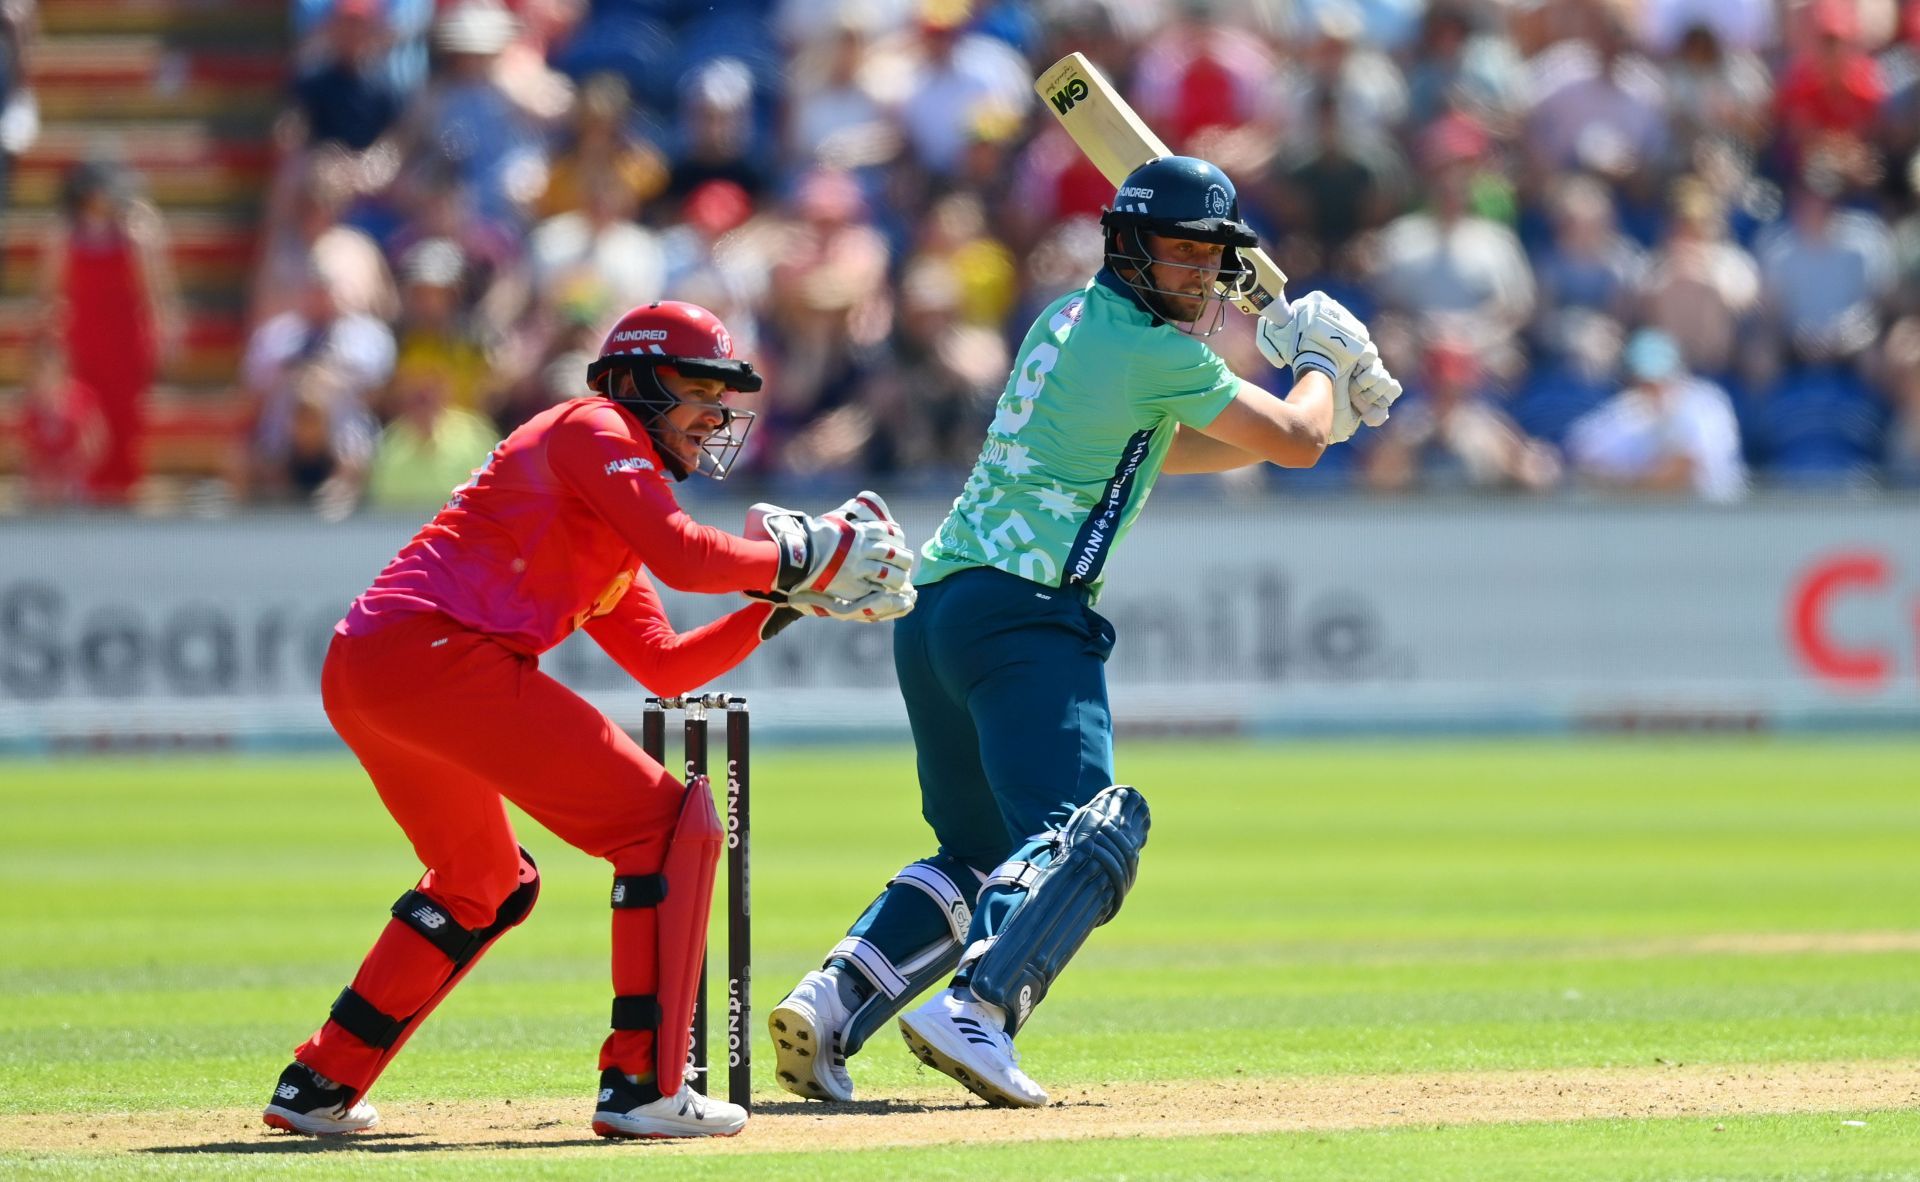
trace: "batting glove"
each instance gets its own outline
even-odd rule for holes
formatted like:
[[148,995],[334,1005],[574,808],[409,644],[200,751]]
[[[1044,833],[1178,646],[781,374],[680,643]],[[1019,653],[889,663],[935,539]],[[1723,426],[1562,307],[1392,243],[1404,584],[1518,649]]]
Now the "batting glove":
[[1363,323],[1336,300],[1317,290],[1292,303],[1292,316],[1282,324],[1263,316],[1257,320],[1257,343],[1263,355],[1274,367],[1286,369],[1312,369],[1324,373],[1337,385],[1378,356]]

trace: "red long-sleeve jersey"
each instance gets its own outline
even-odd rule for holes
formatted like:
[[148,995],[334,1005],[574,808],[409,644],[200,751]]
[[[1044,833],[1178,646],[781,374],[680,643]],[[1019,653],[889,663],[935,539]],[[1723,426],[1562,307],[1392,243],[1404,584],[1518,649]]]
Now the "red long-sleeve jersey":
[[605,398],[579,398],[542,412],[505,438],[473,476],[379,574],[335,628],[341,635],[362,635],[394,613],[438,612],[517,651],[537,656],[582,627],[631,675],[658,694],[673,695],[696,687],[738,664],[756,647],[771,606],[756,603],[688,633],[675,632],[643,567],[675,589],[719,593],[771,588],[779,562],[773,542],[747,539],[696,523],[676,502],[646,429],[627,411]]

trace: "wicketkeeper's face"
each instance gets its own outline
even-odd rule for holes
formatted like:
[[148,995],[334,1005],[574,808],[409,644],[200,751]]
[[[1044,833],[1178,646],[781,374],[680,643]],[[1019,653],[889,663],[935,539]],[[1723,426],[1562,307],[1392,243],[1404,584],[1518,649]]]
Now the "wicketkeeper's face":
[[725,424],[729,417],[722,400],[727,392],[724,383],[717,379],[685,376],[670,366],[662,366],[658,371],[662,384],[678,401],[663,416],[667,429],[663,443],[675,451],[676,455],[691,468],[697,466],[702,444]]
[[1153,262],[1149,268],[1148,283],[1157,290],[1174,320],[1193,321],[1199,318],[1219,276],[1226,248],[1223,244],[1203,242],[1148,232],[1142,236]]

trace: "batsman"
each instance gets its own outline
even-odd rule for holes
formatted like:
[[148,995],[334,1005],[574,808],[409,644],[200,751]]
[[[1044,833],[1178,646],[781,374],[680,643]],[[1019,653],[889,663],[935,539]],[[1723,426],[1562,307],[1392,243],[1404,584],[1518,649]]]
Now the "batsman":
[[[317,1135],[365,1131],[379,1120],[366,1096],[404,1044],[495,943],[527,918],[539,894],[540,872],[516,838],[505,803],[511,801],[560,838],[610,864],[612,1003],[590,1126],[606,1138],[731,1136],[747,1123],[745,1109],[697,1093],[684,1078],[716,861],[724,836],[705,778],[679,781],[595,707],[539,669],[539,654],[583,631],[633,677],[661,695],[679,695],[730,669],[802,612],[862,622],[889,618],[912,609],[911,556],[878,496],[865,492],[822,517],[756,505],[742,537],[696,522],[679,506],[671,484],[695,474],[723,478],[744,442],[753,414],[726,404],[730,392],[759,390],[762,378],[732,351],[732,335],[707,308],[668,300],[632,309],[611,330],[580,394],[516,429],[372,582],[336,627],[321,676],[324,708],[427,870],[399,899],[357,972],[276,1082],[262,1119],[271,1128]],[[652,579],[684,591],[749,596],[757,601],[689,632],[674,629]]]
[[[1220,472],[1263,462],[1306,468],[1365,423],[1380,423],[1399,392],[1361,323],[1335,301],[1316,292],[1258,321],[1262,354],[1293,377],[1284,399],[1238,378],[1206,343],[1252,275],[1240,252],[1257,246],[1227,174],[1201,158],[1161,156],[1127,174],[1104,217],[1105,263],[1088,284],[1047,306],[1026,334],[977,461],[957,501],[921,554],[918,608],[894,623],[894,660],[916,747],[922,812],[938,848],[905,866],[769,1017],[780,1085],[799,1096],[845,1102],[855,1095],[847,1063],[892,1016],[915,1055],[995,1106],[1044,1106],[1048,1093],[1021,1069],[1014,1040],[1093,928],[1114,918],[1132,886],[1150,825],[1146,795],[1116,782],[1105,664],[1117,638],[1097,609],[1105,568],[1162,473]],[[943,979],[947,986],[902,1015],[918,996]]]

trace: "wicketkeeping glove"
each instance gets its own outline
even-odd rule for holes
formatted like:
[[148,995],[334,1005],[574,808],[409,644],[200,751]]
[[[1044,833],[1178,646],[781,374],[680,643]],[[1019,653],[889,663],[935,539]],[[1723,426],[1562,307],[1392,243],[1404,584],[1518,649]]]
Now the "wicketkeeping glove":
[[[773,504],[755,504],[749,511],[745,536],[771,538],[781,547],[781,568],[773,590],[748,594],[817,616],[871,622],[895,618],[910,611],[918,598],[910,577],[915,554],[904,545],[904,534],[879,494],[864,490],[843,505],[817,519]],[[790,621],[777,612],[768,625],[776,631]]]

